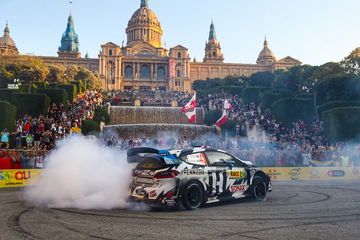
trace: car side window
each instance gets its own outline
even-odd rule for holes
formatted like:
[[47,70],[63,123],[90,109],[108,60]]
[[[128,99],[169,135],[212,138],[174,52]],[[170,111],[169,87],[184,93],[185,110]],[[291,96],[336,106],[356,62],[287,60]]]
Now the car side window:
[[217,152],[215,151],[213,152],[206,152],[206,155],[209,161],[210,165],[212,165],[217,162],[221,162],[234,160],[234,158],[230,155],[221,152]]
[[192,154],[191,154],[181,157],[181,160],[185,161],[187,163],[196,165],[205,166],[207,165],[207,161],[204,153],[194,153]]

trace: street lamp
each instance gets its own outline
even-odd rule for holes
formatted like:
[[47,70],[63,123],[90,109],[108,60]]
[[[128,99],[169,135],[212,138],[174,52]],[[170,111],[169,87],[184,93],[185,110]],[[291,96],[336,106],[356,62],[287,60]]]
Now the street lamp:
[[314,115],[317,120],[319,118],[318,114],[317,105],[317,93],[315,87],[318,80],[317,78],[316,78],[313,83],[312,86],[313,84],[313,95],[314,111]]

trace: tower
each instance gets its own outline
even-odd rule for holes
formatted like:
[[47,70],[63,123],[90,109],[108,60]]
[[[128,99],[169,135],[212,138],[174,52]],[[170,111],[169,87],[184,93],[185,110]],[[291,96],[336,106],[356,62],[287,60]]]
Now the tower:
[[266,37],[265,38],[263,46],[264,44],[264,46],[258,57],[257,62],[257,64],[266,65],[272,65],[276,60],[275,54],[268,48],[268,43]]
[[7,23],[6,26],[4,30],[4,34],[1,38],[0,36],[0,56],[11,56],[18,55],[19,53],[15,43],[10,36],[10,31]]
[[78,36],[75,32],[74,23],[72,15],[70,14],[68,18],[67,27],[65,31],[62,36],[61,43],[61,45],[58,50],[58,55],[59,57],[72,58],[80,58],[81,56],[80,52],[79,51],[79,43]]
[[204,62],[219,63],[223,63],[224,60],[223,55],[221,52],[221,49],[220,44],[217,39],[216,36],[215,27],[212,20],[210,27],[209,38],[207,42],[206,41],[205,52],[205,56],[203,60]]

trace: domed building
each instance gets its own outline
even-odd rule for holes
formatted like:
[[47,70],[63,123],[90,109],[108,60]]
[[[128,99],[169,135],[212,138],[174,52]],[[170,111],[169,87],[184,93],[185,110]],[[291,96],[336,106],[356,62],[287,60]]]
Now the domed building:
[[208,39],[205,44],[204,58],[202,62],[191,61],[186,47],[179,45],[168,49],[164,46],[162,37],[163,31],[159,19],[149,6],[148,0],[140,0],[140,6],[132,15],[125,30],[127,38],[120,46],[112,42],[108,42],[102,45],[98,58],[81,58],[79,50],[79,40],[74,27],[73,16],[69,16],[66,30],[62,37],[58,53],[59,57],[41,57],[44,62],[52,64],[58,64],[66,66],[76,65],[86,67],[91,70],[98,73],[102,81],[104,89],[132,90],[130,89],[144,90],[183,91],[192,92],[192,83],[197,80],[204,80],[210,78],[224,78],[229,75],[248,76],[261,71],[274,71],[278,69],[286,69],[301,64],[301,62],[291,57],[276,60],[274,53],[269,48],[266,38],[263,48],[258,57],[256,64],[225,63],[220,44],[215,31],[215,23],[211,21]]
[[7,23],[6,26],[4,30],[4,34],[1,38],[0,36],[0,56],[15,56],[19,54],[18,50],[15,43],[11,37],[10,36],[10,31]]
[[275,61],[276,63],[276,58],[274,53],[268,48],[268,43],[266,39],[265,39],[264,43],[264,47],[262,51],[260,53],[257,60],[257,64],[268,65],[272,65]]

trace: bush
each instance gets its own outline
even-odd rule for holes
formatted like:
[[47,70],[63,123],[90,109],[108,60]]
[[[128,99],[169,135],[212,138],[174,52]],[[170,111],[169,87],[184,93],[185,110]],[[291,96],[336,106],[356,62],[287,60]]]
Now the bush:
[[99,132],[100,130],[100,128],[99,123],[91,119],[87,119],[82,121],[81,129],[83,134],[86,135],[93,132]]
[[40,114],[45,114],[47,113],[50,106],[50,98],[45,94],[39,94],[19,93],[14,93],[12,96],[12,103],[17,107],[16,116],[19,118],[23,117],[26,114],[33,116],[37,116]]
[[0,89],[0,101],[6,101],[11,102],[11,95],[14,93],[20,92],[18,90],[14,89]]
[[205,114],[205,116],[204,123],[209,126],[210,126],[216,123],[217,120],[221,117],[222,113],[222,111],[220,110],[212,110]]
[[315,96],[311,93],[300,93],[302,94],[298,94],[294,97],[297,98],[306,98],[313,99],[314,97]]
[[274,103],[271,108],[272,112],[275,116],[277,120],[281,122],[288,127],[292,126],[292,123],[297,121],[302,120],[307,123],[311,123],[314,118],[314,107],[312,99],[306,99],[290,98],[288,99],[282,99]]
[[4,101],[0,101],[0,130],[5,129],[3,128],[8,128],[9,131],[13,131],[15,127],[14,124],[14,123],[16,119],[16,106],[13,105],[8,102]]
[[253,103],[260,104],[262,101],[263,93],[272,89],[273,88],[255,87],[248,87],[243,90],[243,98],[246,103],[255,102]]
[[37,81],[39,82],[32,82],[33,86],[34,85],[38,88],[44,88],[48,87],[49,83],[48,85],[48,82],[41,82]]
[[353,139],[359,136],[360,132],[360,126],[359,122],[360,116],[360,107],[340,107],[338,108],[334,108],[323,112],[323,116],[325,131],[326,136],[330,142],[341,141]]
[[65,109],[67,109],[68,105],[68,102],[69,98],[67,93],[64,89],[54,88],[40,88],[35,91],[38,93],[42,93],[48,95],[50,98],[52,103],[53,102],[57,104],[62,103],[63,103]]
[[262,101],[262,108],[265,109],[270,108],[273,103],[282,99],[288,98],[292,98],[293,96],[293,95],[292,91],[287,90],[273,89],[268,91],[267,91],[263,94]]
[[332,102],[329,102],[318,107],[318,113],[321,118],[323,117],[323,112],[327,111],[334,108],[345,107],[355,107],[360,106],[360,102],[358,101],[336,101]]
[[59,83],[58,88],[66,90],[67,93],[69,98],[69,100],[71,103],[76,96],[77,94],[77,89],[76,85],[70,84],[60,84]]
[[110,121],[110,115],[108,113],[106,108],[101,106],[98,106],[95,110],[93,120],[99,123],[101,122],[105,122],[103,123],[108,124]]
[[81,81],[72,81],[69,83],[76,86],[76,94],[81,94],[82,92],[81,85]]
[[20,92],[27,93],[34,93],[36,88],[37,88],[36,85],[30,84],[23,84],[19,85],[19,88]]

